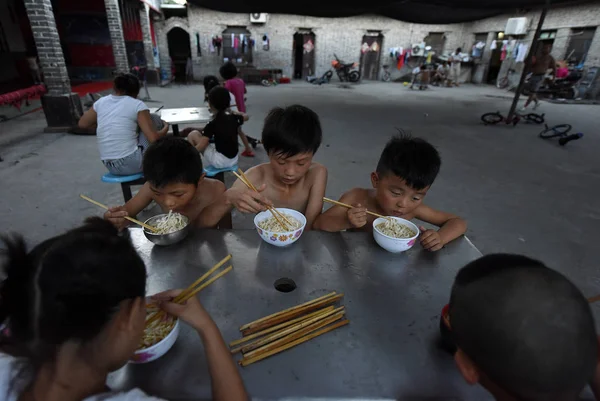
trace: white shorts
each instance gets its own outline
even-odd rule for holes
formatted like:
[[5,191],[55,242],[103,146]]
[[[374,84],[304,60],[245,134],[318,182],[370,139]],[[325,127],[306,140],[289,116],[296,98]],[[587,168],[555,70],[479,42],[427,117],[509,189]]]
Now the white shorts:
[[205,166],[211,166],[218,169],[227,168],[234,166],[238,163],[238,155],[231,159],[216,151],[215,145],[211,143],[204,151],[203,156],[203,163]]

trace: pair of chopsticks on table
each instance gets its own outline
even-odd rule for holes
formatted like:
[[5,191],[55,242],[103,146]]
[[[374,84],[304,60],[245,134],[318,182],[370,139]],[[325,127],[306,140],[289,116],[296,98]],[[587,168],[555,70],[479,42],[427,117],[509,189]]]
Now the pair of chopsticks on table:
[[[210,285],[221,277],[228,273],[232,270],[232,266],[230,265],[219,273],[215,275],[207,281],[203,283],[208,277],[232,258],[232,255],[230,254],[218,263],[173,299],[171,302],[182,304],[194,296],[199,292]],[[156,320],[161,319],[166,315],[166,312],[159,310],[149,316],[146,320],[146,326],[148,326],[155,322]]]
[[[278,222],[286,231],[290,231],[291,228],[293,228],[293,224],[285,217],[285,215],[280,212],[276,209],[270,206],[265,205]],[[242,170],[238,168],[238,174],[234,170],[233,174],[243,183],[250,189],[258,193],[257,189],[249,180]]]
[[349,320],[343,318],[346,314],[344,305],[336,308],[332,304],[340,300],[345,294],[338,294],[334,291],[326,295],[300,305],[295,306],[251,322],[240,327],[243,337],[230,343],[231,353],[235,354],[241,352],[244,356],[238,363],[242,366],[246,366],[284,351],[326,333],[348,324]]
[[[354,206],[348,204],[333,200],[329,198],[323,197],[323,201],[326,202],[331,203],[338,206],[344,207],[350,209],[354,208]],[[367,210],[366,213],[373,216],[390,220],[390,218]]]
[[[152,226],[128,216],[123,217],[127,220],[139,225],[155,233],[158,231],[156,227]],[[90,198],[82,194],[78,195],[83,199],[102,208],[106,210],[110,209],[105,205]]]

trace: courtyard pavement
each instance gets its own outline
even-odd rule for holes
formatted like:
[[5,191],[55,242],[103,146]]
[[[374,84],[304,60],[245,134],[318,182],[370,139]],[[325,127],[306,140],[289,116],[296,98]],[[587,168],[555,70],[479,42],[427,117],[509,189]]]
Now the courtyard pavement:
[[[595,295],[600,289],[598,258],[594,251],[600,238],[600,135],[598,131],[600,107],[543,103],[539,111],[546,114],[548,124],[572,123],[574,132],[583,132],[586,137],[561,148],[555,140],[538,139],[539,126],[523,124],[516,126],[483,126],[479,115],[491,111],[507,112],[512,94],[491,87],[466,85],[459,88],[436,88],[426,91],[412,91],[400,84],[375,82],[343,88],[334,83],[321,86],[299,83],[267,87],[248,87],[248,109],[251,119],[244,127],[249,135],[259,137],[263,119],[270,108],[298,103],[314,109],[320,116],[324,130],[324,141],[315,158],[329,169],[327,196],[337,199],[343,191],[355,186],[370,186],[369,173],[373,171],[384,144],[400,128],[428,140],[438,148],[443,160],[441,172],[425,200],[428,205],[464,216],[469,224],[467,235],[483,253],[514,252],[538,258],[572,278],[587,295]],[[101,215],[101,210],[79,199],[77,194],[84,193],[101,202],[116,205],[123,201],[119,186],[99,182],[105,171],[99,160],[95,137],[64,134],[42,134],[45,123],[43,113],[39,111],[0,124],[0,232],[22,232],[32,245],[76,225],[89,215]],[[154,106],[177,107],[202,105],[203,91],[201,85],[150,88]],[[241,158],[240,166],[245,169],[268,158],[259,146],[256,159]],[[251,220],[234,212],[234,228],[253,228]]]

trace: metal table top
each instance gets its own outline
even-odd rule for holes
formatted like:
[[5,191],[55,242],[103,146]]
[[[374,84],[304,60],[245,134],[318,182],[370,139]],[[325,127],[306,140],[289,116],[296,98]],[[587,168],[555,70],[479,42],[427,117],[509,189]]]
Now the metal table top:
[[163,109],[159,111],[161,119],[170,124],[200,123],[206,123],[210,121],[212,117],[208,107],[192,107],[190,108],[179,108]]
[[[263,242],[253,230],[218,231],[202,230],[194,232],[183,242],[169,247],[155,246],[144,238],[141,228],[131,230],[133,242],[145,261],[149,273],[148,294],[171,288],[184,288],[230,252],[235,269],[203,291],[200,299],[221,330],[227,342],[240,338],[239,326],[261,317],[318,297],[334,290],[345,294],[343,301],[350,324],[279,354],[244,368],[239,368],[252,399],[268,400],[283,399],[369,399],[422,400],[429,399],[492,400],[491,396],[479,386],[470,386],[462,379],[451,356],[437,347],[440,310],[448,302],[452,281],[461,267],[482,254],[466,239],[460,238],[434,254],[423,250],[418,245],[404,254],[391,254],[378,247],[370,234],[307,232],[294,244],[286,248],[277,248]],[[201,342],[196,333],[185,324],[176,343],[166,355],[156,361],[143,365],[128,365],[110,376],[108,385],[115,389],[140,388],[150,394],[171,400],[210,399],[210,380]],[[293,278],[298,288],[289,294],[274,290],[274,281],[283,277]]]

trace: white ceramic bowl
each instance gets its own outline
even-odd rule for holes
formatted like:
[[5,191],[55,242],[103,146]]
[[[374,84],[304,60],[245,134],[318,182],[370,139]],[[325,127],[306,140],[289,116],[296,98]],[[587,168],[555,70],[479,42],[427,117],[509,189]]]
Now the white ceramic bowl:
[[147,348],[138,349],[130,360],[130,363],[138,364],[147,363],[155,360],[167,353],[174,344],[178,337],[180,329],[180,321],[177,319],[173,328],[167,336],[157,343]]
[[306,219],[303,214],[295,210],[284,208],[275,208],[280,212],[291,216],[302,223],[301,227],[292,231],[286,232],[280,232],[278,233],[267,231],[259,227],[259,223],[273,216],[270,211],[259,212],[254,219],[254,223],[258,233],[263,240],[268,243],[280,247],[290,245],[299,239],[303,232],[306,224]]
[[405,239],[403,238],[396,238],[383,234],[377,228],[378,225],[386,220],[383,218],[377,218],[373,223],[373,235],[375,240],[381,247],[390,252],[395,253],[403,252],[411,248],[415,244],[420,232],[417,226],[410,221],[397,217],[389,216],[396,220],[401,224],[405,225],[416,233],[416,235],[410,238]]

